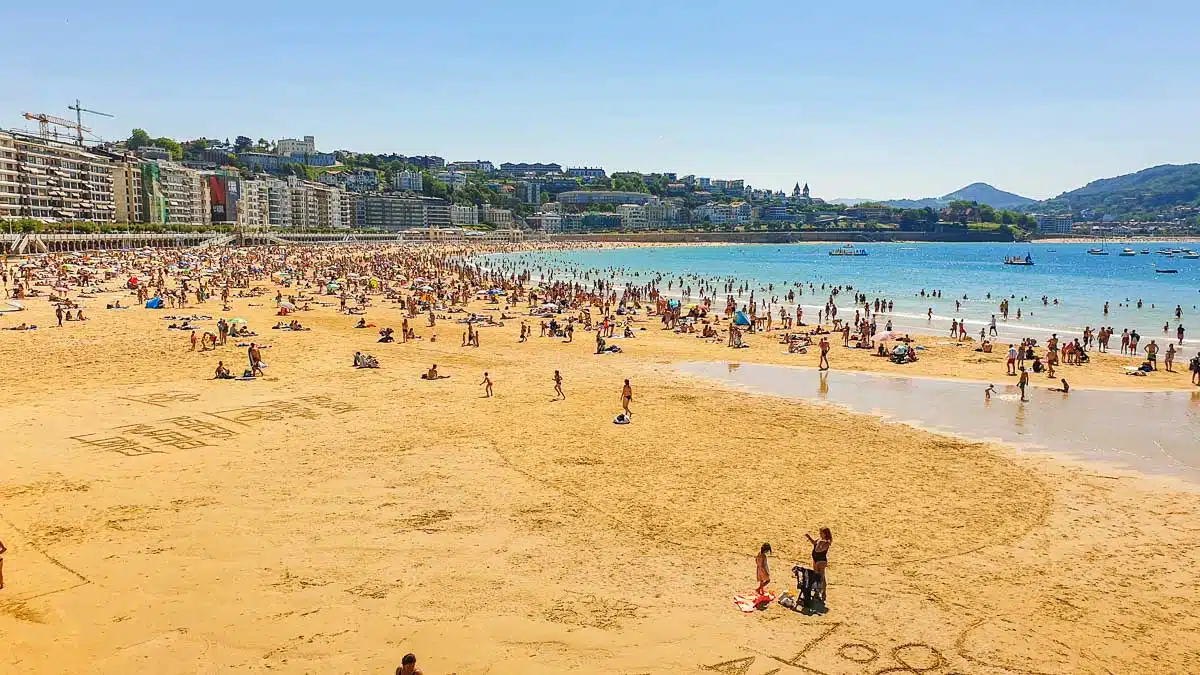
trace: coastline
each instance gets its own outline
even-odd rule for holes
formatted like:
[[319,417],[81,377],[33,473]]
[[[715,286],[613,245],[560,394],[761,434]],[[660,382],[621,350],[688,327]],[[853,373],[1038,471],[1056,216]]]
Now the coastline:
[[[481,347],[462,347],[454,320],[411,320],[422,340],[379,345],[376,330],[353,330],[355,318],[322,306],[296,315],[312,332],[274,332],[273,283],[265,298],[234,299],[232,315],[245,317],[267,345],[268,376],[250,383],[209,380],[217,360],[244,364],[245,349],[189,352],[185,333],[166,331],[163,314],[220,314],[220,300],[182,310],[101,310],[118,292],[89,300],[90,321],[56,329],[50,304],[34,301],[14,319],[43,325],[37,332],[0,332],[0,376],[23,385],[0,390],[0,424],[10,431],[9,470],[0,485],[5,501],[6,587],[0,594],[1,653],[14,672],[177,670],[180,663],[206,667],[351,672],[394,668],[396,652],[417,651],[427,673],[696,672],[726,663],[760,675],[775,667],[860,673],[859,652],[873,654],[870,671],[936,662],[948,673],[1190,671],[1200,642],[1197,588],[1185,570],[1200,562],[1200,504],[1193,493],[1153,479],[1135,478],[881,421],[870,415],[745,393],[679,375],[674,364],[696,358],[813,365],[816,355],[787,355],[774,334],[749,334],[750,349],[735,350],[661,329],[654,317],[639,316],[621,354],[596,356],[588,332],[572,341],[535,336],[519,343],[520,318],[482,329]],[[833,528],[828,615],[806,616],[775,606],[749,617],[735,610],[730,597],[754,587],[753,553],[764,540],[775,546],[773,589],[791,588],[787,570],[810,555],[802,534],[824,524]],[[920,362],[900,366],[835,346],[834,368],[903,375],[976,377],[1003,367],[1001,358],[930,340]],[[128,425],[157,425],[187,417],[217,424],[202,446],[131,455],[96,445]],[[1120,358],[1099,358],[1070,376],[1080,387],[1174,385],[1168,378],[1120,378]],[[623,378],[634,382],[634,424],[613,425]],[[399,325],[404,313],[380,299],[364,317],[380,327]],[[353,370],[349,360],[358,349],[380,358],[379,370]],[[1114,538],[1140,552],[1137,568],[1110,552]],[[478,384],[484,370],[496,381],[496,398],[485,399]],[[567,400],[554,401],[551,374],[562,370]],[[451,379],[425,383],[418,378],[433,362]],[[494,315],[498,306],[475,301],[470,310]],[[57,368],[33,371],[29,353]]]

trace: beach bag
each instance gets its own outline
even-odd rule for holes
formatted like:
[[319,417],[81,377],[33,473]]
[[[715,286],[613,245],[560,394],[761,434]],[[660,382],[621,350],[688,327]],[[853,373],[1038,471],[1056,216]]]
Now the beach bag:
[[615,425],[616,424],[622,425],[630,423],[630,419],[623,413],[616,415],[613,421]]

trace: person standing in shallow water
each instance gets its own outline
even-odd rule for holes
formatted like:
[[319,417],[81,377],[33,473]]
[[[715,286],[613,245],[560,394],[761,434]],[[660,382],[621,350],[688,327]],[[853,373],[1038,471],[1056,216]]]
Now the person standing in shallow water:
[[1026,391],[1029,381],[1029,375],[1027,370],[1023,366],[1020,369],[1020,374],[1017,386],[1021,392],[1020,399],[1023,403],[1027,401],[1026,395]]

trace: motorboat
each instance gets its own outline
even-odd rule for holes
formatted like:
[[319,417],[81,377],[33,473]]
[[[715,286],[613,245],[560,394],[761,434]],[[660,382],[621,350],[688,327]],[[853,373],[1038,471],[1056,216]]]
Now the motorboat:
[[1018,256],[1006,257],[1004,261],[1004,265],[1027,266],[1035,265],[1029,253],[1023,258]]
[[1137,255],[1136,251],[1130,248],[1124,248],[1119,255],[1124,257],[1135,256]]
[[1160,269],[1155,269],[1155,272],[1161,274],[1175,274],[1179,271],[1175,269],[1164,269],[1158,268]]
[[1088,249],[1087,253],[1091,255],[1109,255],[1108,251],[1100,248],[1092,248]]
[[1151,253],[1150,249],[1146,248],[1143,248],[1145,249],[1142,249],[1141,254],[1145,255]]
[[868,252],[863,249],[857,249],[851,244],[848,243],[835,250],[829,251],[828,255],[842,257],[852,257],[867,256]]

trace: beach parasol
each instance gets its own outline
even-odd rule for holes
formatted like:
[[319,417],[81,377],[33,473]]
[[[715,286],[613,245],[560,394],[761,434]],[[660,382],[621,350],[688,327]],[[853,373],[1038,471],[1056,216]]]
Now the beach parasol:
[[246,319],[239,317],[228,319],[228,323],[233,324],[247,324]]
[[278,304],[282,308],[291,311],[296,311],[296,306],[292,303],[287,301],[283,301]]

